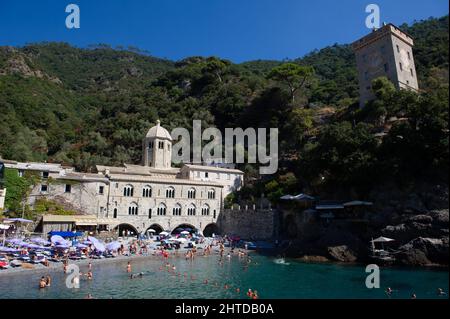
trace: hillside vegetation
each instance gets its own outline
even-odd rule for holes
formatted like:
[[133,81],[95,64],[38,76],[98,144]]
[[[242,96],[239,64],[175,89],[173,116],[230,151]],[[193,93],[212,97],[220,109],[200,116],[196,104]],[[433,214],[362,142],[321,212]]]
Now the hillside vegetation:
[[[90,171],[98,164],[117,165],[124,162],[137,163],[141,160],[141,139],[158,118],[167,129],[181,126],[191,129],[193,119],[201,119],[203,127],[279,127],[281,169],[273,176],[258,176],[255,165],[243,165],[250,182],[237,197],[252,200],[264,193],[275,202],[282,193],[306,191],[317,194],[338,187],[347,195],[354,191],[363,196],[377,183],[387,179],[403,183],[421,178],[447,182],[448,166],[448,16],[401,26],[416,40],[415,55],[422,94],[396,92],[385,78],[373,84],[378,98],[361,111],[357,109],[358,90],[354,56],[349,45],[335,44],[289,62],[295,65],[283,69],[286,61],[253,61],[237,64],[215,57],[191,57],[175,62],[148,56],[145,52],[99,45],[84,49],[76,48],[65,43],[37,43],[18,48],[0,46],[0,153],[3,158],[24,161],[50,161],[73,165],[81,170]],[[289,83],[282,80],[287,70],[294,80],[307,73],[307,80],[295,90],[289,90]],[[381,139],[379,132],[387,133]]]

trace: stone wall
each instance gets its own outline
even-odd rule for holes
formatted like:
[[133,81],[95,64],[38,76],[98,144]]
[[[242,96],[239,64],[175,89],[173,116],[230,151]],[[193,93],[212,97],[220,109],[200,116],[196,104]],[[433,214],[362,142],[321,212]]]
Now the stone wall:
[[268,239],[273,238],[277,214],[276,210],[268,209],[225,209],[219,214],[217,222],[222,235],[234,235],[239,236],[244,239],[256,240],[257,239]]

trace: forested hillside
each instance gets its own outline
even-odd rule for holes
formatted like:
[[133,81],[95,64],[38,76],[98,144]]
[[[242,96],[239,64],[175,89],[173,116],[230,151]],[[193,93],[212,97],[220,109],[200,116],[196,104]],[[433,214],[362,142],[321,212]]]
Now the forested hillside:
[[[354,56],[349,45],[335,45],[318,50],[293,61],[253,61],[237,64],[215,57],[191,57],[176,62],[152,57],[135,49],[113,48],[103,45],[82,49],[63,43],[37,43],[18,48],[0,46],[0,154],[3,158],[24,161],[48,161],[65,163],[89,172],[97,164],[138,163],[141,156],[141,139],[158,118],[167,129],[182,126],[190,129],[193,119],[201,119],[203,127],[279,127],[280,133],[281,170],[274,176],[261,178],[253,165],[243,165],[252,181],[239,195],[243,198],[251,198],[264,193],[275,201],[280,193],[306,190],[316,192],[338,185],[364,193],[381,178],[415,179],[422,175],[441,180],[448,172],[448,16],[401,26],[416,40],[415,55],[422,92],[420,96],[406,92],[397,92],[382,78],[375,85],[377,99],[362,111],[357,110],[357,81]],[[305,83],[294,90],[289,90],[281,75],[296,68],[287,62],[300,66]],[[392,118],[404,118],[408,120],[397,123]],[[382,139],[376,133],[387,132]]]

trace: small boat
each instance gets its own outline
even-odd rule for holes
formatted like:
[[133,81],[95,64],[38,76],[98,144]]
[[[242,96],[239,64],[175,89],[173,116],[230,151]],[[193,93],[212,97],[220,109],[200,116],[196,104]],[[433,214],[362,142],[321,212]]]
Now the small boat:
[[10,267],[11,266],[7,263],[9,262],[4,261],[0,261],[0,269],[6,269]]
[[18,267],[22,266],[22,261],[18,260],[12,260],[10,263],[11,266],[14,267]]

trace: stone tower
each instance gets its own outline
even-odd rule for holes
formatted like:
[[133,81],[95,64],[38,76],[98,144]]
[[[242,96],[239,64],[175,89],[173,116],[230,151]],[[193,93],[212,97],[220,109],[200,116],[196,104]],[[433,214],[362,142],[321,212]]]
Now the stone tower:
[[151,128],[148,132],[146,136],[143,140],[143,165],[148,166],[159,169],[171,169],[172,142],[171,134],[164,128],[160,126],[160,122],[161,121],[157,120],[157,124]]
[[412,37],[407,34],[392,24],[386,24],[381,28],[375,30],[352,44],[356,57],[356,61],[358,73],[360,103],[360,107],[364,106],[366,102],[374,98],[371,88],[372,80],[378,77],[385,76],[394,84],[397,89],[407,89],[417,91],[419,90],[412,48],[414,44]]

